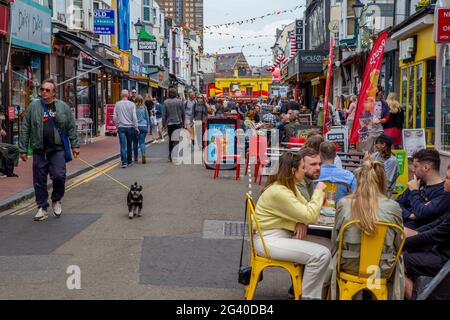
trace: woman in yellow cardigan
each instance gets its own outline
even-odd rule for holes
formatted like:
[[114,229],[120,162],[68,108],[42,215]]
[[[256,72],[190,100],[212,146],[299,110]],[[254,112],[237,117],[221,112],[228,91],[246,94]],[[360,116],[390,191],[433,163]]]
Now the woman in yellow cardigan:
[[[320,181],[317,185],[310,202],[306,201],[297,190],[296,184],[303,180],[305,172],[305,165],[301,154],[287,153],[281,156],[278,173],[270,178],[263,190],[255,209],[257,218],[260,225],[262,234],[270,255],[273,259],[296,262],[305,266],[302,287],[302,299],[321,299],[323,286],[331,256],[329,249],[322,245],[309,241],[304,240],[306,236],[307,225],[316,222],[320,214],[320,210],[324,200],[324,190],[326,185]],[[258,255],[265,256],[264,249],[260,238],[257,233],[254,238],[254,245]]]

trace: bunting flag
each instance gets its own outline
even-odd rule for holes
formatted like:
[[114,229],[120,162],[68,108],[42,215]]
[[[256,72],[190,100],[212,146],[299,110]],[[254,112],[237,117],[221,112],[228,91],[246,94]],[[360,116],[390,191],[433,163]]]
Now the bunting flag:
[[[386,41],[388,34],[387,32],[380,33],[371,50],[367,61],[357,102],[357,107],[355,112],[355,116],[350,136],[349,143],[354,144],[361,142],[368,138],[369,128],[373,125],[372,122],[373,116],[376,112],[375,108],[376,92],[379,78],[380,70],[383,58]],[[364,124],[364,128],[360,128],[362,124]],[[365,119],[360,119],[360,117]]]
[[221,35],[230,36],[235,39],[248,39],[265,38],[275,38],[275,35],[264,35],[246,36],[241,36],[233,34],[221,32],[206,32],[203,34],[216,35]]
[[220,24],[208,26],[204,26],[203,29],[219,28],[223,26],[228,27],[234,25],[241,25],[245,23],[252,23],[259,19],[264,19],[267,17],[279,15],[293,12],[296,10],[305,6],[304,4],[297,6],[293,8],[280,11],[277,11],[263,15],[259,17],[252,18],[244,20],[231,22],[229,23]]
[[295,31],[291,31],[289,34],[290,50],[290,54],[289,59],[291,59],[296,56],[297,52],[297,44]]

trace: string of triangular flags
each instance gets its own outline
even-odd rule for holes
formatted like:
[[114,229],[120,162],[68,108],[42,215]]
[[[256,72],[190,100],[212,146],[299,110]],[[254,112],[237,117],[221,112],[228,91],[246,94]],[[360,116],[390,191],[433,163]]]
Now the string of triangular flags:
[[227,49],[232,50],[230,49],[242,48],[240,49],[247,47],[258,47],[258,49],[262,49],[266,52],[270,51],[268,50],[270,49],[264,49],[264,47],[257,43],[250,43],[252,44],[248,44],[237,46],[232,46],[224,47],[217,49],[217,51],[221,51]]
[[273,38],[276,36],[274,35],[265,35],[247,36],[242,36],[234,35],[229,33],[217,32],[206,32],[205,34],[215,35],[219,35],[232,36],[233,39],[237,38],[238,39],[245,39],[262,38]]
[[259,17],[256,17],[244,20],[231,22],[229,23],[220,24],[208,26],[204,26],[203,28],[204,30],[208,30],[212,28],[219,28],[222,26],[228,27],[234,25],[241,25],[245,23],[252,23],[260,19],[264,19],[267,17],[279,15],[291,12],[291,13],[298,9],[305,6],[302,4],[290,9],[283,10],[279,11],[275,11]]

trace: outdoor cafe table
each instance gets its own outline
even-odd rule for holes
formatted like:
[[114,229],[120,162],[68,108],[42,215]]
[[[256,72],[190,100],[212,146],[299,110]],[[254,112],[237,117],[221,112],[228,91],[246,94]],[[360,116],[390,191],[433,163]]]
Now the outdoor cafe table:
[[332,217],[326,216],[321,213],[321,214],[317,222],[308,226],[308,234],[320,236],[328,238],[331,238],[331,234],[334,226],[334,217]]

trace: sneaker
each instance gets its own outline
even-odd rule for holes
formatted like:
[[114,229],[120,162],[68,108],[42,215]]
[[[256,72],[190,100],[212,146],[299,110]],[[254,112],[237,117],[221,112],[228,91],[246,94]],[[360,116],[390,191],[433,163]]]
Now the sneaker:
[[60,217],[62,212],[62,208],[61,201],[54,201],[56,202],[52,202],[52,207],[54,216],[56,217]]
[[146,156],[144,155],[142,155],[142,164],[145,164],[146,162]]
[[133,219],[134,215],[133,211],[130,211],[128,215],[129,219]]
[[7,176],[1,172],[0,173],[0,178],[6,178]]
[[37,213],[34,217],[34,221],[42,221],[47,219],[48,217],[47,210],[43,208],[39,208],[38,212]]
[[133,165],[133,162],[130,162],[130,164],[129,162],[127,166],[129,167]]
[[124,163],[123,162],[121,167],[123,168],[127,168],[127,164]]

